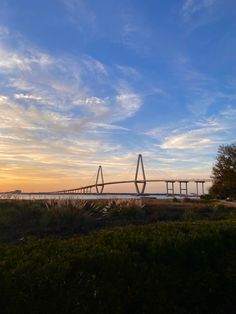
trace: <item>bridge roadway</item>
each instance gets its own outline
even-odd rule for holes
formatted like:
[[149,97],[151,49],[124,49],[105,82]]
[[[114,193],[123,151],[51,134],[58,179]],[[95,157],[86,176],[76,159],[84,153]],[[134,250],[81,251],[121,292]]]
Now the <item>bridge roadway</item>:
[[[188,188],[187,183],[191,182],[195,183],[197,191],[196,192],[197,196],[199,193],[199,189],[198,184],[202,184],[202,194],[204,194],[204,184],[207,182],[211,182],[211,179],[149,179],[145,180],[125,180],[121,181],[105,182],[88,185],[82,187],[71,189],[57,191],[51,192],[46,193],[53,194],[70,194],[72,193],[77,194],[103,194],[103,190],[105,186],[123,184],[134,184],[136,188],[136,194],[141,194],[139,195],[145,194],[145,188],[147,183],[166,183],[166,191],[167,191],[166,195],[176,195],[174,192],[174,183],[179,183],[180,193],[179,195],[188,195]],[[137,187],[138,184],[144,184],[144,189],[140,191]],[[97,191],[94,193],[92,192],[92,189],[95,189]],[[134,193],[127,193],[132,195]],[[126,194],[126,193],[118,193],[121,194]],[[98,188],[101,188],[100,192]],[[110,193],[112,194],[118,194],[116,193]],[[171,187],[168,185],[171,184]],[[183,188],[183,184],[185,185]]]
[[[80,195],[103,196],[116,196],[114,197],[123,196],[132,196],[130,197],[139,196],[173,196],[171,197],[180,196],[188,196],[188,190],[187,183],[191,182],[196,184],[196,191],[195,195],[199,197],[199,189],[198,184],[202,184],[201,191],[204,195],[204,183],[213,181],[209,179],[150,179],[148,180],[128,180],[109,182],[98,183],[77,188],[57,191],[49,192],[22,192],[19,190],[7,192],[0,192],[0,198],[10,198],[15,197],[20,198],[20,196],[47,196],[72,195],[70,196]],[[115,185],[119,184],[134,184],[136,188],[136,193],[134,192],[119,193],[115,192],[103,192],[104,186]],[[145,189],[146,183],[166,183],[166,193],[145,193]],[[174,183],[178,183],[180,193],[175,193]],[[143,184],[144,188],[142,191],[138,190],[137,187],[138,184]],[[99,192],[99,187],[101,189]],[[171,184],[171,187],[168,186]],[[183,187],[182,185],[186,185]]]

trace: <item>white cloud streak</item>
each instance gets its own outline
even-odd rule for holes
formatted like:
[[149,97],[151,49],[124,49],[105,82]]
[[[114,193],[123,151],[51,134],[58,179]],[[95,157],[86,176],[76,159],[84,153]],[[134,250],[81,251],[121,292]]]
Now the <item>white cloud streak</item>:
[[185,21],[189,21],[193,16],[212,7],[217,1],[218,0],[186,0],[183,5],[182,10],[182,14]]
[[[100,157],[106,162],[104,156],[113,154],[118,151],[122,151],[122,145],[112,141],[112,134],[129,131],[126,127],[120,126],[119,122],[131,117],[139,110],[142,104],[142,98],[125,82],[125,88],[117,90],[116,67],[112,68],[89,56],[82,56],[75,58],[71,56],[56,57],[33,47],[20,36],[15,37],[5,29],[1,28],[0,44],[0,74],[3,79],[0,83],[0,164],[4,165],[3,176],[8,176],[18,181],[24,170],[32,178],[30,171],[41,178],[45,177],[45,172],[47,168],[53,180],[63,172],[65,177],[74,176],[73,168],[83,172],[84,165],[89,164],[94,168]],[[100,95],[99,91],[101,83],[103,85],[104,95]],[[41,169],[42,176],[35,170]],[[116,165],[116,161],[109,166]]]

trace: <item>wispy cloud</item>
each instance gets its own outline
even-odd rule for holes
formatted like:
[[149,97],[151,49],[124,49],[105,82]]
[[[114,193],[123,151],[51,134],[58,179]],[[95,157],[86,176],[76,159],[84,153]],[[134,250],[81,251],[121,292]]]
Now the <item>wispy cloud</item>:
[[20,99],[33,100],[40,101],[43,99],[40,97],[35,95],[25,94],[19,93],[21,94],[15,94],[14,97],[16,99]]
[[123,93],[121,92],[120,94],[116,96],[116,101],[118,105],[118,109],[115,113],[114,115],[115,119],[120,120],[121,120],[124,118],[128,118],[134,115],[140,108],[142,104],[142,98],[138,94],[129,92]]
[[122,65],[118,65],[117,63],[116,67],[124,76],[132,79],[138,79],[142,76],[140,74],[135,68],[128,66]]
[[203,11],[210,9],[217,1],[218,0],[185,0],[182,9],[182,14],[185,21],[189,21],[190,19]]
[[203,152],[208,150],[214,152],[218,145],[225,141],[225,139],[229,136],[229,132],[233,133],[236,128],[234,124],[231,119],[233,114],[235,118],[236,111],[232,108],[228,108],[227,110],[223,110],[219,115],[192,121],[190,125],[186,124],[186,119],[179,123],[183,126],[176,129],[175,128],[171,129],[169,128],[163,129],[163,132],[159,132],[155,129],[149,130],[146,134],[160,141],[159,148],[166,150],[184,150],[194,154],[196,150],[197,151],[202,151]]
[[76,26],[78,30],[82,31],[85,24],[91,31],[91,29],[95,31],[97,26],[96,13],[91,9],[87,3],[87,1],[81,0],[61,0],[61,1],[64,5],[68,13],[69,20]]
[[65,7],[67,14],[67,20],[70,21],[78,32],[84,34],[84,41],[86,42],[88,38],[100,39],[103,41],[109,42],[131,51],[139,55],[151,53],[150,46],[152,31],[147,22],[142,19],[135,5],[126,1],[114,2],[108,1],[103,10],[98,9],[97,5],[93,1],[75,0],[61,0]]
[[212,145],[213,141],[210,137],[205,134],[204,129],[202,130],[197,129],[199,130],[192,130],[186,133],[172,136],[166,138],[163,144],[159,146],[163,149],[181,149],[196,150],[204,150]]
[[[117,151],[122,151],[121,143],[113,142],[112,135],[116,133],[129,131],[126,127],[120,126],[119,122],[131,117],[139,110],[142,104],[142,98],[125,80],[125,76],[120,86],[120,75],[116,78],[117,66],[108,66],[91,56],[81,55],[80,58],[71,56],[55,56],[34,47],[29,43],[25,44],[23,38],[4,30],[4,37],[1,41],[0,56],[0,75],[5,79],[0,82],[0,147],[1,151],[0,158],[0,164],[4,164],[3,176],[8,176],[8,181],[21,179],[22,187],[28,187],[24,180],[26,175],[31,178],[35,175],[43,180],[46,168],[49,178],[55,183],[56,178],[63,174],[66,180],[75,176],[73,169],[77,168],[81,175],[84,166],[89,164],[88,173],[94,172],[98,159]],[[114,160],[114,163],[110,162],[110,168],[118,162]],[[100,93],[101,83],[105,92]],[[30,162],[30,167],[26,165]],[[89,176],[85,174],[85,179]]]
[[88,71],[94,74],[106,76],[108,76],[108,72],[106,66],[101,62],[90,56],[84,56],[81,61],[85,66]]
[[16,69],[24,71],[30,71],[34,65],[42,66],[47,66],[53,63],[52,57],[51,59],[49,55],[34,50],[30,50],[26,49],[23,53],[19,52],[17,53],[6,48],[2,47],[0,49],[0,69],[2,72],[7,71],[16,70]]
[[[208,71],[199,70],[195,64],[194,60],[192,60],[188,54],[184,53],[178,55],[175,60],[174,64],[175,70],[175,75],[179,82],[179,88],[183,89],[182,92],[184,96],[184,105],[189,115],[194,115],[197,120],[199,117],[208,115],[209,112],[216,111],[220,112],[227,105],[234,106],[236,98],[235,88],[228,82],[223,77],[220,79],[214,75],[210,75]],[[215,107],[215,110],[212,109]]]
[[[211,170],[215,157],[217,149],[221,144],[235,141],[235,134],[236,130],[235,121],[236,115],[235,106],[222,109],[222,111],[218,114],[214,114],[197,119],[185,119],[178,122],[178,128],[175,126],[170,124],[164,127],[151,129],[146,132],[146,135],[152,139],[152,144],[149,142],[149,148],[147,152],[147,156],[153,164],[153,169],[152,174],[156,173],[156,175],[175,178],[206,177],[210,176]],[[156,165],[158,169],[154,169]]]

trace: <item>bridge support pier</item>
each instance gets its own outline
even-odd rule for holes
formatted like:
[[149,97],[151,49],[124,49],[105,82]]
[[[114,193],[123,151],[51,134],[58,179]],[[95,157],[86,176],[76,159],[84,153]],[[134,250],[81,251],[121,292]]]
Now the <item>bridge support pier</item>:
[[[189,181],[179,181],[180,189],[180,196],[181,196],[185,195],[183,196],[188,196],[188,186],[187,186]],[[185,184],[185,186],[184,186],[181,184]]]
[[198,197],[199,195],[199,188],[198,184],[201,184],[202,186],[201,191],[202,189],[202,195],[206,194],[204,192],[204,187],[205,181],[195,181],[196,185],[196,193]]
[[[175,181],[166,181],[166,193],[168,197],[169,195],[169,191],[170,193],[170,194],[174,195],[174,185]],[[168,185],[171,184],[171,186]]]

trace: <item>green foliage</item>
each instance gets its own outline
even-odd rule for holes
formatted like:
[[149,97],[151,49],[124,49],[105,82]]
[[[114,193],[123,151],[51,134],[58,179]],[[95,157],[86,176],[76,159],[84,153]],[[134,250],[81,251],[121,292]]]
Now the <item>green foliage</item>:
[[143,222],[145,219],[145,210],[143,205],[141,205],[139,201],[116,201],[112,200],[106,207],[107,213],[107,218],[114,222],[114,221],[119,222],[127,223],[132,222],[132,223],[139,222]]
[[93,229],[95,229],[98,224],[97,220],[101,215],[100,210],[104,207],[103,203],[86,202],[79,200],[60,200],[38,201],[0,201],[0,240],[4,241],[7,240],[9,241],[24,238],[30,235],[40,236],[44,236],[49,234],[53,235],[66,237],[76,233],[85,233]]
[[213,168],[213,179],[214,181],[212,186],[209,191],[211,195],[220,198],[224,198],[231,197],[236,199],[236,143],[229,145],[221,145],[218,150],[218,153],[215,166]]
[[194,212],[194,211],[190,209],[186,209],[184,212],[182,218],[183,216],[183,220],[187,221],[191,221],[195,219],[196,219],[196,212]]
[[0,283],[1,293],[0,298],[2,314],[79,313],[88,313],[97,314],[112,313],[116,314],[127,313],[157,313],[161,314],[176,313],[186,314],[223,313],[233,314],[236,306],[235,292],[236,286],[236,223],[232,222],[216,223],[169,223],[136,227],[132,226],[103,231],[67,240],[31,240],[19,245],[0,245]]
[[[29,237],[35,236],[41,238],[47,236],[52,236],[58,238],[67,238],[77,234],[86,234],[92,231],[109,227],[122,226],[132,224],[142,224],[166,221],[188,221],[229,219],[229,217],[233,217],[236,212],[236,207],[226,207],[217,202],[201,200],[188,202],[173,202],[169,201],[152,204],[143,205],[140,200],[92,201],[68,200],[34,201],[0,200],[0,242],[18,242],[24,241]],[[226,206],[231,206],[230,201]]]
[[208,194],[203,194],[205,195],[201,195],[200,198],[201,200],[208,201],[214,201],[214,197],[212,195]]

